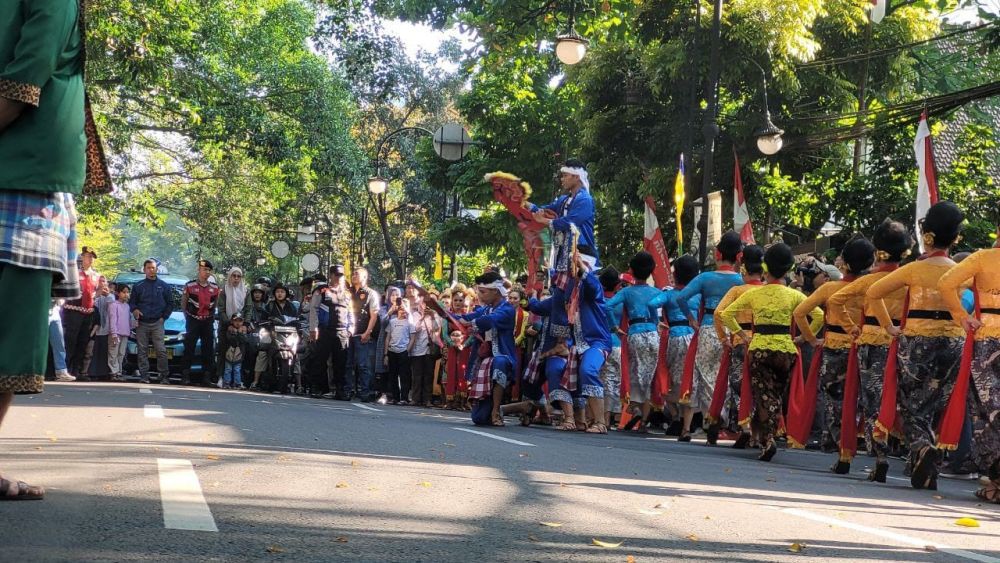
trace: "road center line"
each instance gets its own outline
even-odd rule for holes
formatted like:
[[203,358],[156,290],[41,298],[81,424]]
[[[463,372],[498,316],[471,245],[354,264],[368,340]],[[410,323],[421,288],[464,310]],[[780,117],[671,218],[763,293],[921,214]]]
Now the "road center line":
[[139,388],[139,393],[142,394],[151,394],[152,392],[153,391],[149,388],[147,388],[141,387],[143,388]]
[[198,478],[190,461],[178,459],[167,459],[157,458],[164,525],[169,529],[218,532],[214,518],[202,492]]
[[375,412],[382,412],[381,410],[374,408],[364,404],[354,403],[353,406],[363,409]]
[[164,418],[164,414],[161,406],[153,404],[148,404],[144,406],[144,416],[147,418]]
[[951,547],[947,545],[894,532],[853,523],[803,510],[791,508],[777,509],[781,512],[827,524],[885,538],[922,549],[928,546],[932,546],[941,552],[965,559],[987,563],[1000,563],[1000,559],[964,550]]
[[522,446],[534,447],[536,445],[508,438],[485,432],[459,427],[452,427],[452,429],[460,431],[478,435],[489,438]]

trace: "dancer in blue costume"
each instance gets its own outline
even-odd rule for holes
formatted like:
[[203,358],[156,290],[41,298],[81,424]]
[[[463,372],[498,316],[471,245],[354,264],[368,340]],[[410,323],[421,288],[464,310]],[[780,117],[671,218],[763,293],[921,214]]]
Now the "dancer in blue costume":
[[476,290],[481,306],[471,313],[457,317],[468,326],[475,326],[479,342],[475,349],[474,366],[471,371],[469,396],[473,401],[472,420],[475,425],[504,426],[500,408],[506,386],[513,381],[516,349],[514,340],[515,310],[506,299],[507,291],[502,277],[497,272],[486,272],[476,278]]
[[630,261],[629,265],[637,284],[623,288],[607,302],[607,307],[615,307],[623,303],[629,322],[628,336],[629,384],[629,409],[632,417],[624,429],[629,430],[641,423],[638,431],[645,432],[645,423],[651,408],[651,386],[658,360],[659,340],[657,329],[657,311],[649,308],[649,303],[660,294],[660,290],[645,283],[655,269],[656,265],[652,255],[644,251],[639,251]]
[[606,301],[613,297],[623,283],[619,271],[612,266],[608,266],[600,272],[599,279],[604,291],[605,302],[604,307],[609,330],[611,337],[611,351],[602,367],[600,377],[604,386],[605,396],[605,426],[610,427],[618,424],[616,415],[621,415],[621,399],[620,395],[621,379],[621,359],[622,345],[618,332],[624,307],[623,302],[613,307],[607,305]]
[[[687,400],[692,414],[699,411],[707,411],[711,403],[716,379],[721,362],[723,347],[714,328],[714,312],[718,304],[731,288],[744,283],[738,269],[743,246],[740,235],[733,230],[724,234],[716,246],[715,253],[717,268],[714,272],[704,272],[695,277],[685,288],[674,297],[675,303],[686,315],[690,324],[698,333],[698,342],[690,398],[681,397],[681,402]],[[688,303],[693,296],[700,296],[702,305],[701,318],[696,318]],[[714,425],[708,429],[708,440],[711,445],[716,442],[719,426]]]

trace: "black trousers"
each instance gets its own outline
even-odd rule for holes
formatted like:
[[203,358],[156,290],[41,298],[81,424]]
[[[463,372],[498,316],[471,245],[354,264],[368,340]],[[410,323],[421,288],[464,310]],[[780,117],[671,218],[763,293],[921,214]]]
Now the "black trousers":
[[201,363],[202,371],[210,380],[215,372],[214,365],[214,319],[201,320],[186,316],[186,331],[184,339],[184,352],[183,365],[185,370],[190,371],[192,365],[197,342],[201,340]]
[[80,376],[83,368],[84,359],[93,324],[93,314],[80,312],[63,308],[63,324],[67,369],[73,376]]
[[430,405],[432,398],[434,379],[433,381],[435,360],[434,356],[427,354],[426,355],[410,357],[410,364],[412,376],[412,391],[410,395],[412,398],[411,402],[418,405]]
[[411,384],[411,375],[409,363],[409,357],[407,352],[390,352],[388,354],[388,372],[385,376],[387,381],[386,392],[391,399],[397,401],[408,400]]
[[309,374],[312,389],[314,393],[324,393],[333,392],[345,398],[349,392],[345,378],[348,349],[351,335],[349,331],[320,327],[319,336],[311,352]]

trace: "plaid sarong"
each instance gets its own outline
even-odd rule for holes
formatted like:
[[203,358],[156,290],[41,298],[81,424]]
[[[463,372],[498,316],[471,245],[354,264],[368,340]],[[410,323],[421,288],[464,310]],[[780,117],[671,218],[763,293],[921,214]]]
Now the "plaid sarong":
[[490,395],[492,390],[492,371],[493,357],[482,358],[477,367],[469,389],[469,399],[480,399]]
[[540,356],[541,354],[540,347],[536,347],[531,356],[524,373],[524,380],[532,384],[536,383],[540,374],[540,369],[541,361]]
[[[579,377],[579,358],[586,350],[581,350],[577,354],[577,346],[572,346],[570,351],[560,384],[565,389],[571,392],[576,391],[578,387]],[[608,354],[608,350],[602,350],[606,361]]]
[[27,269],[52,271],[53,281],[52,297],[74,299],[81,297],[77,263],[78,256],[75,206],[72,194],[17,191],[0,191],[0,262]]

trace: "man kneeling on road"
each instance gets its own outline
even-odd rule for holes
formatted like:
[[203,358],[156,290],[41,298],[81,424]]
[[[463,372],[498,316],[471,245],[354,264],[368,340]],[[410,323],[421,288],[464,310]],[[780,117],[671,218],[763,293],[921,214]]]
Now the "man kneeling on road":
[[475,425],[504,426],[500,408],[505,389],[514,379],[516,346],[514,341],[515,309],[506,299],[507,291],[502,277],[497,272],[487,272],[476,278],[476,288],[481,306],[471,313],[457,317],[467,327],[475,326],[477,333],[477,340],[473,345],[472,355],[475,359],[471,374],[469,397],[473,400],[472,420]]

